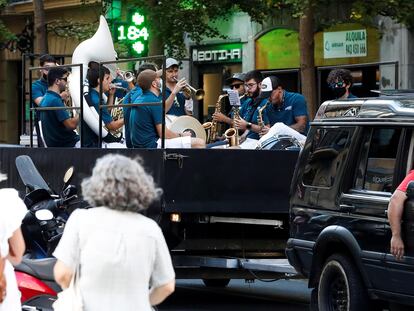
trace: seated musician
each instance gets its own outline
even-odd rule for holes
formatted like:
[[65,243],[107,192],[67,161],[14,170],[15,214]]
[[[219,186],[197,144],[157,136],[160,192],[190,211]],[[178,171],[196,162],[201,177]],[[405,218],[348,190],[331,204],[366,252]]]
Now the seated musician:
[[[162,119],[163,117],[161,104],[157,105],[146,105],[146,103],[161,103],[160,91],[161,85],[160,72],[155,72],[152,70],[144,70],[138,75],[137,80],[138,85],[142,88],[143,93],[135,102],[136,106],[132,108],[129,122],[131,131],[131,141],[134,148],[161,148],[162,126]],[[190,132],[178,133],[173,132],[165,127],[165,148],[205,148],[205,142],[199,138],[192,138]]]
[[245,77],[245,84],[247,87],[247,93],[251,100],[246,102],[240,109],[240,119],[235,119],[234,123],[237,128],[245,131],[240,139],[243,143],[245,140],[247,144],[250,141],[259,139],[259,134],[261,130],[261,126],[258,125],[258,115],[259,109],[266,105],[267,101],[266,94],[262,94],[261,88],[263,77],[260,71],[254,70],[247,73]]
[[191,98],[191,94],[184,94],[182,91],[186,84],[185,78],[178,80],[179,68],[178,61],[172,58],[166,58],[166,98],[166,108],[167,114],[176,116],[191,115],[193,114],[193,101]]
[[[110,88],[111,81],[111,77],[109,69],[103,66],[99,77],[99,66],[95,63],[92,62],[88,70],[87,75],[89,86],[89,93],[85,97],[89,106],[93,106],[97,113],[99,114],[99,108],[100,90],[102,87],[102,93],[108,92],[109,96],[107,102],[108,104],[112,105],[114,97],[115,88]],[[81,123],[83,127],[84,143],[84,147],[93,148],[98,147],[98,135],[88,126],[86,122]],[[102,120],[108,130],[113,131],[117,130],[124,125],[124,119],[113,120],[113,119],[108,109],[102,109]],[[106,104],[103,98],[102,104]]]
[[309,126],[309,120],[306,101],[304,96],[298,93],[285,91],[280,80],[280,79],[275,76],[270,76],[263,80],[262,85],[262,92],[269,97],[269,103],[263,112],[268,120],[269,124],[263,128],[260,134],[263,136],[269,131],[270,127],[280,122],[290,127],[300,133],[306,136]]
[[[239,94],[241,106],[240,109],[243,110],[247,107],[252,100],[252,98],[247,96],[246,89],[244,81],[245,77],[245,73],[235,73],[232,77],[226,80],[226,85],[228,85],[231,90],[237,90],[238,94]],[[233,120],[232,116],[228,117],[224,113],[220,112],[215,112],[212,117],[214,121],[225,123],[233,127]]]
[[[70,117],[70,116],[67,110],[50,110],[46,111],[40,111],[40,117],[44,139],[47,147],[72,147],[79,146],[79,137],[75,131],[79,121],[79,117]],[[66,87],[68,74],[67,70],[61,67],[54,67],[49,69],[47,77],[48,84],[48,88],[40,103],[40,108],[53,107],[66,107],[60,94]]]
[[[123,111],[125,127],[125,140],[127,148],[132,148],[132,146],[130,134],[130,129],[129,120],[131,111],[131,107],[123,107]],[[130,104],[135,103],[136,99],[140,96],[142,95],[142,90],[140,86],[136,83],[133,89],[124,97],[123,104]],[[144,70],[149,69],[155,71],[157,70],[155,64],[149,63],[144,63],[139,66],[139,67],[136,73],[135,72],[135,77],[136,77]]]

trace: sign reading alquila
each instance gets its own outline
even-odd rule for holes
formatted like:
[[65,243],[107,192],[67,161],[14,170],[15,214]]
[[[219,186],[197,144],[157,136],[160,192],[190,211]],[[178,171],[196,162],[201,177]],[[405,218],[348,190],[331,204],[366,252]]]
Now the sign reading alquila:
[[242,43],[232,43],[230,44],[226,44],[210,46],[200,46],[193,49],[192,54],[192,61],[195,62],[241,62],[242,58]]
[[361,30],[338,31],[336,32],[324,32],[323,36],[324,44],[324,59],[333,58],[358,57],[363,57],[367,56],[367,39],[366,28]]

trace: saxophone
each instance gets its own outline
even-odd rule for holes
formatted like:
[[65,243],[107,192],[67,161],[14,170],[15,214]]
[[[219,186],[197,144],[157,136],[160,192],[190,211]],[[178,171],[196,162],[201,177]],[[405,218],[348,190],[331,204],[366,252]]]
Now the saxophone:
[[[231,147],[235,146],[239,146],[239,135],[237,127],[233,127],[228,129],[227,129],[224,134],[225,138],[229,141],[229,146]],[[233,121],[236,119],[240,119],[239,108],[239,106],[234,106],[233,109]]]
[[[218,122],[214,120],[211,120],[213,121],[203,123],[203,126],[207,133],[207,143],[212,143],[217,140],[218,132]],[[224,94],[219,96],[215,106],[215,112],[213,113],[220,113],[221,111],[221,102],[223,98],[228,97],[228,94]]]
[[261,129],[265,126],[263,118],[263,112],[267,105],[267,102],[265,105],[258,110],[258,114],[257,121],[258,127],[259,125]]

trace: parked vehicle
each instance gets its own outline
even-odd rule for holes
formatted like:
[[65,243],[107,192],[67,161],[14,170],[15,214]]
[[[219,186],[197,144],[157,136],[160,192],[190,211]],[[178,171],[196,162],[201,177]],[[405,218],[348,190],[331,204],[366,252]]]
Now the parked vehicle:
[[34,259],[36,260],[24,258],[20,264],[15,267],[15,271],[18,287],[21,293],[21,301],[23,306],[23,310],[39,310],[46,311],[53,310],[52,305],[58,295],[56,294],[62,290],[59,285],[54,281],[53,268],[56,262],[56,258]]
[[398,261],[389,253],[391,234],[387,216],[387,208],[392,193],[403,179],[409,170],[413,169],[414,131],[414,95],[404,94],[385,97],[347,101],[332,101],[322,104],[312,125],[304,148],[299,158],[291,186],[290,213],[290,236],[286,251],[289,262],[296,270],[309,279],[309,287],[313,288],[312,297],[313,310],[348,310],[353,311],[374,309],[385,302],[393,309],[402,304],[414,306],[414,287],[411,280],[414,270],[414,254],[412,224],[413,212],[406,213],[403,225],[406,235],[406,255],[402,261]]
[[23,199],[28,209],[28,211],[22,222],[21,227],[27,250],[26,258],[43,258],[50,257],[57,245],[63,233],[64,226],[68,217],[67,207],[75,202],[77,198],[77,191],[75,186],[68,184],[73,174],[73,167],[70,167],[66,172],[63,179],[64,183],[61,193],[58,194],[51,189],[41,176],[30,157],[25,155],[21,155],[16,158],[16,166],[20,176],[26,188],[26,194]]

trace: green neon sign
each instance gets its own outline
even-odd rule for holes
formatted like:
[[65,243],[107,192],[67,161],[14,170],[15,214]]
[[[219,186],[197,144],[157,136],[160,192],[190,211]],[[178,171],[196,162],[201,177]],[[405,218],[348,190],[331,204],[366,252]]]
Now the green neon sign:
[[133,11],[129,18],[127,22],[115,22],[115,40],[127,44],[131,54],[134,54],[138,56],[145,56],[148,52],[148,41],[150,36],[146,22],[146,17],[138,11]]

